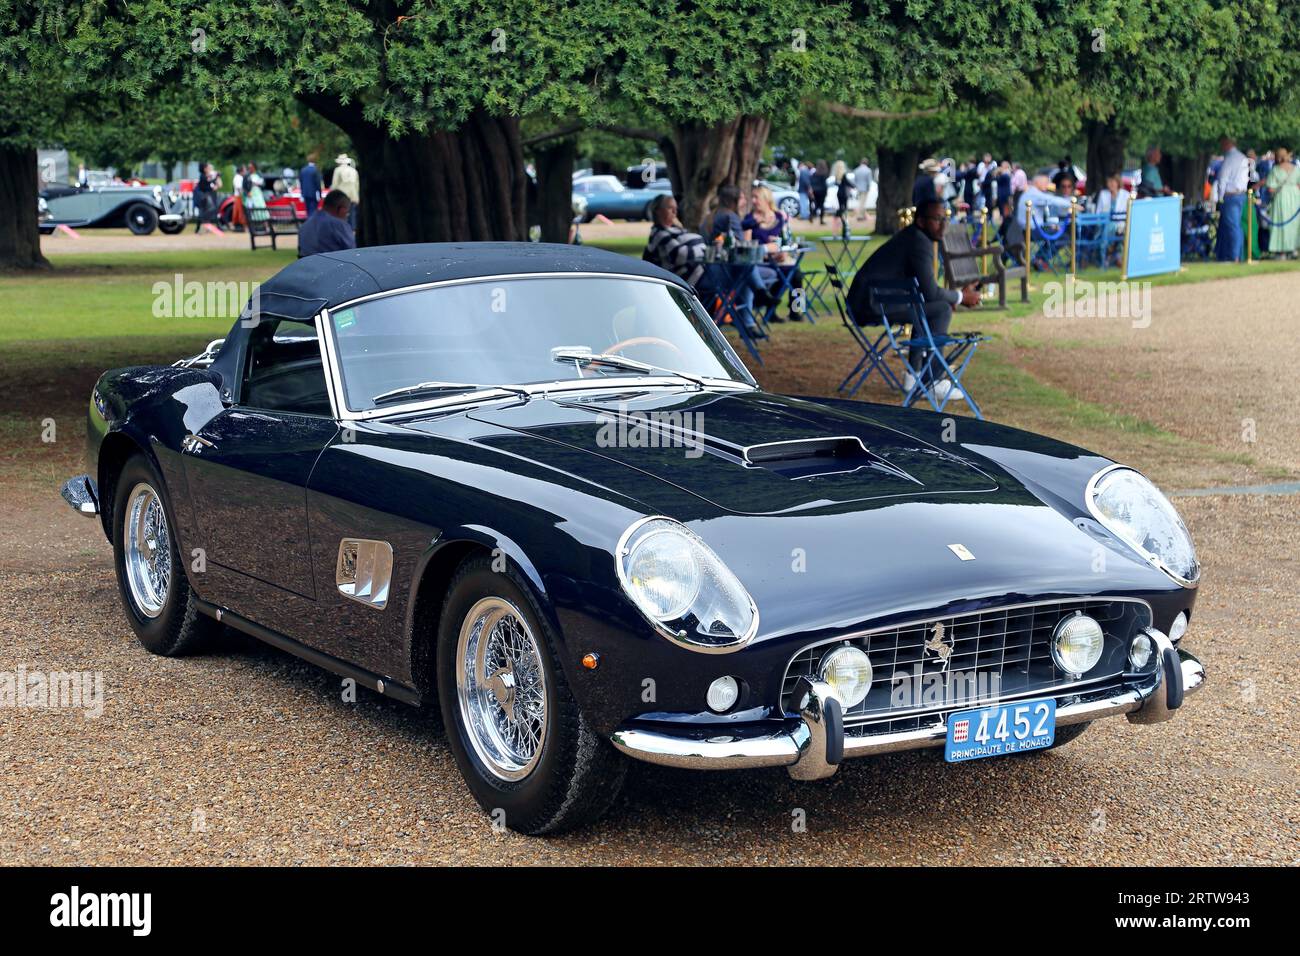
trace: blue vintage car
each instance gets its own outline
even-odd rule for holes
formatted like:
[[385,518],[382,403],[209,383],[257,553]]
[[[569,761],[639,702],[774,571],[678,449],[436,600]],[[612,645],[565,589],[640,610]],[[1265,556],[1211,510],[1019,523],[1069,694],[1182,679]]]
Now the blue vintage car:
[[613,175],[594,175],[574,180],[572,190],[575,202],[580,198],[586,202],[586,211],[584,221],[590,221],[599,214],[611,219],[646,220],[651,219],[651,205],[658,196],[671,192],[671,184],[666,180],[656,180],[649,183],[643,188],[630,188]]
[[98,521],[111,542],[124,615],[147,651],[168,656],[195,651],[228,625],[401,702],[440,707],[451,749],[475,799],[520,833],[549,833],[591,821],[615,800],[629,760],[720,770],[784,766],[800,781],[829,776],[844,759],[935,746],[952,761],[1043,752],[1077,737],[1092,721],[1122,715],[1139,725],[1168,720],[1205,677],[1186,640],[1200,573],[1191,538],[1170,502],[1136,470],[1070,445],[1000,425],[896,407],[775,395],[758,387],[687,285],[650,264],[587,247],[486,243],[369,248],[301,258],[264,284],[225,339],[175,366],[116,369],[99,378],[88,406],[88,472],[64,483],[63,498]]

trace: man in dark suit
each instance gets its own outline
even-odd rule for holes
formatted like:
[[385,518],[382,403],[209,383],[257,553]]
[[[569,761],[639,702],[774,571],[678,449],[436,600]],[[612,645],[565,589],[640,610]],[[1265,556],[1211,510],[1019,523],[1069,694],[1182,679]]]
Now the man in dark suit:
[[307,157],[307,164],[299,171],[299,182],[300,190],[306,209],[308,219],[317,212],[320,199],[322,181],[313,153]]
[[[916,279],[925,305],[926,318],[933,335],[938,336],[948,333],[954,307],[960,304],[972,308],[981,304],[976,282],[969,284],[960,290],[945,290],[936,281],[934,269],[935,244],[941,242],[948,221],[942,201],[931,201],[918,208],[913,223],[897,233],[868,258],[863,268],[856,272],[848,293],[848,307],[858,324],[876,324],[878,315],[870,294],[870,284],[877,279]],[[927,349],[917,344],[909,348],[908,360],[911,370],[904,384],[910,389],[915,373],[922,368]],[[951,383],[943,382],[939,387],[945,392]],[[898,315],[890,314],[890,319],[897,319]]]

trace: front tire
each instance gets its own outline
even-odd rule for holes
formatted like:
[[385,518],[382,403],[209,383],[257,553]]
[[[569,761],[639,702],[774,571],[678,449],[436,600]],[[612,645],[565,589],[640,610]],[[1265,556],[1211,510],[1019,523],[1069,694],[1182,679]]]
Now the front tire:
[[799,219],[800,204],[797,199],[786,197],[780,201],[779,206],[781,210],[789,220],[793,221]]
[[464,562],[450,585],[438,631],[436,662],[438,692],[443,720],[457,765],[477,802],[491,814],[503,813],[506,827],[528,835],[557,833],[589,823],[604,813],[617,797],[626,771],[626,760],[587,723],[571,694],[555,654],[556,636],[526,586],[513,572],[495,573],[486,557]]
[[133,235],[143,236],[151,234],[158,226],[158,215],[155,209],[144,203],[135,203],[128,208],[125,215],[126,226]]
[[140,454],[129,459],[117,478],[111,519],[115,569],[122,602],[131,627],[146,650],[162,656],[179,656],[203,649],[222,629],[222,625],[198,611],[198,599],[190,586],[178,548],[168,508],[162,493],[163,485],[149,461]]

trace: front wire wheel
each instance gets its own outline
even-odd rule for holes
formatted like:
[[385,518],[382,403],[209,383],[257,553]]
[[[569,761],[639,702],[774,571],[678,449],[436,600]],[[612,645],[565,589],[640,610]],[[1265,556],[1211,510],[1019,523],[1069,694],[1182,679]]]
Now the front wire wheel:
[[527,777],[537,765],[547,736],[547,693],[545,671],[537,640],[518,608],[508,601],[496,596],[484,598],[472,607],[462,623],[457,648],[457,686],[459,706],[471,745],[488,770],[503,780],[512,781]]
[[557,653],[563,643],[527,581],[513,570],[495,571],[489,558],[470,558],[460,566],[449,585],[438,628],[436,654],[437,694],[453,757],[474,798],[482,808],[513,831],[533,835],[563,832],[596,820],[615,800],[625,777],[627,760],[586,719],[573,695]]

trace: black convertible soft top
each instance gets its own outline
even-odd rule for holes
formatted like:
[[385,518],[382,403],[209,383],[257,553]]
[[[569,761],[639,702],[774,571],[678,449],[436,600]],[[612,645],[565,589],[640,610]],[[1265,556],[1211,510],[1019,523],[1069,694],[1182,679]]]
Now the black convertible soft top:
[[587,246],[518,242],[474,242],[413,244],[372,247],[313,255],[295,261],[259,287],[259,309],[262,316],[308,320],[324,307],[332,307],[362,296],[433,282],[500,275],[564,272],[644,276],[667,280],[686,287],[679,277],[641,260]]

